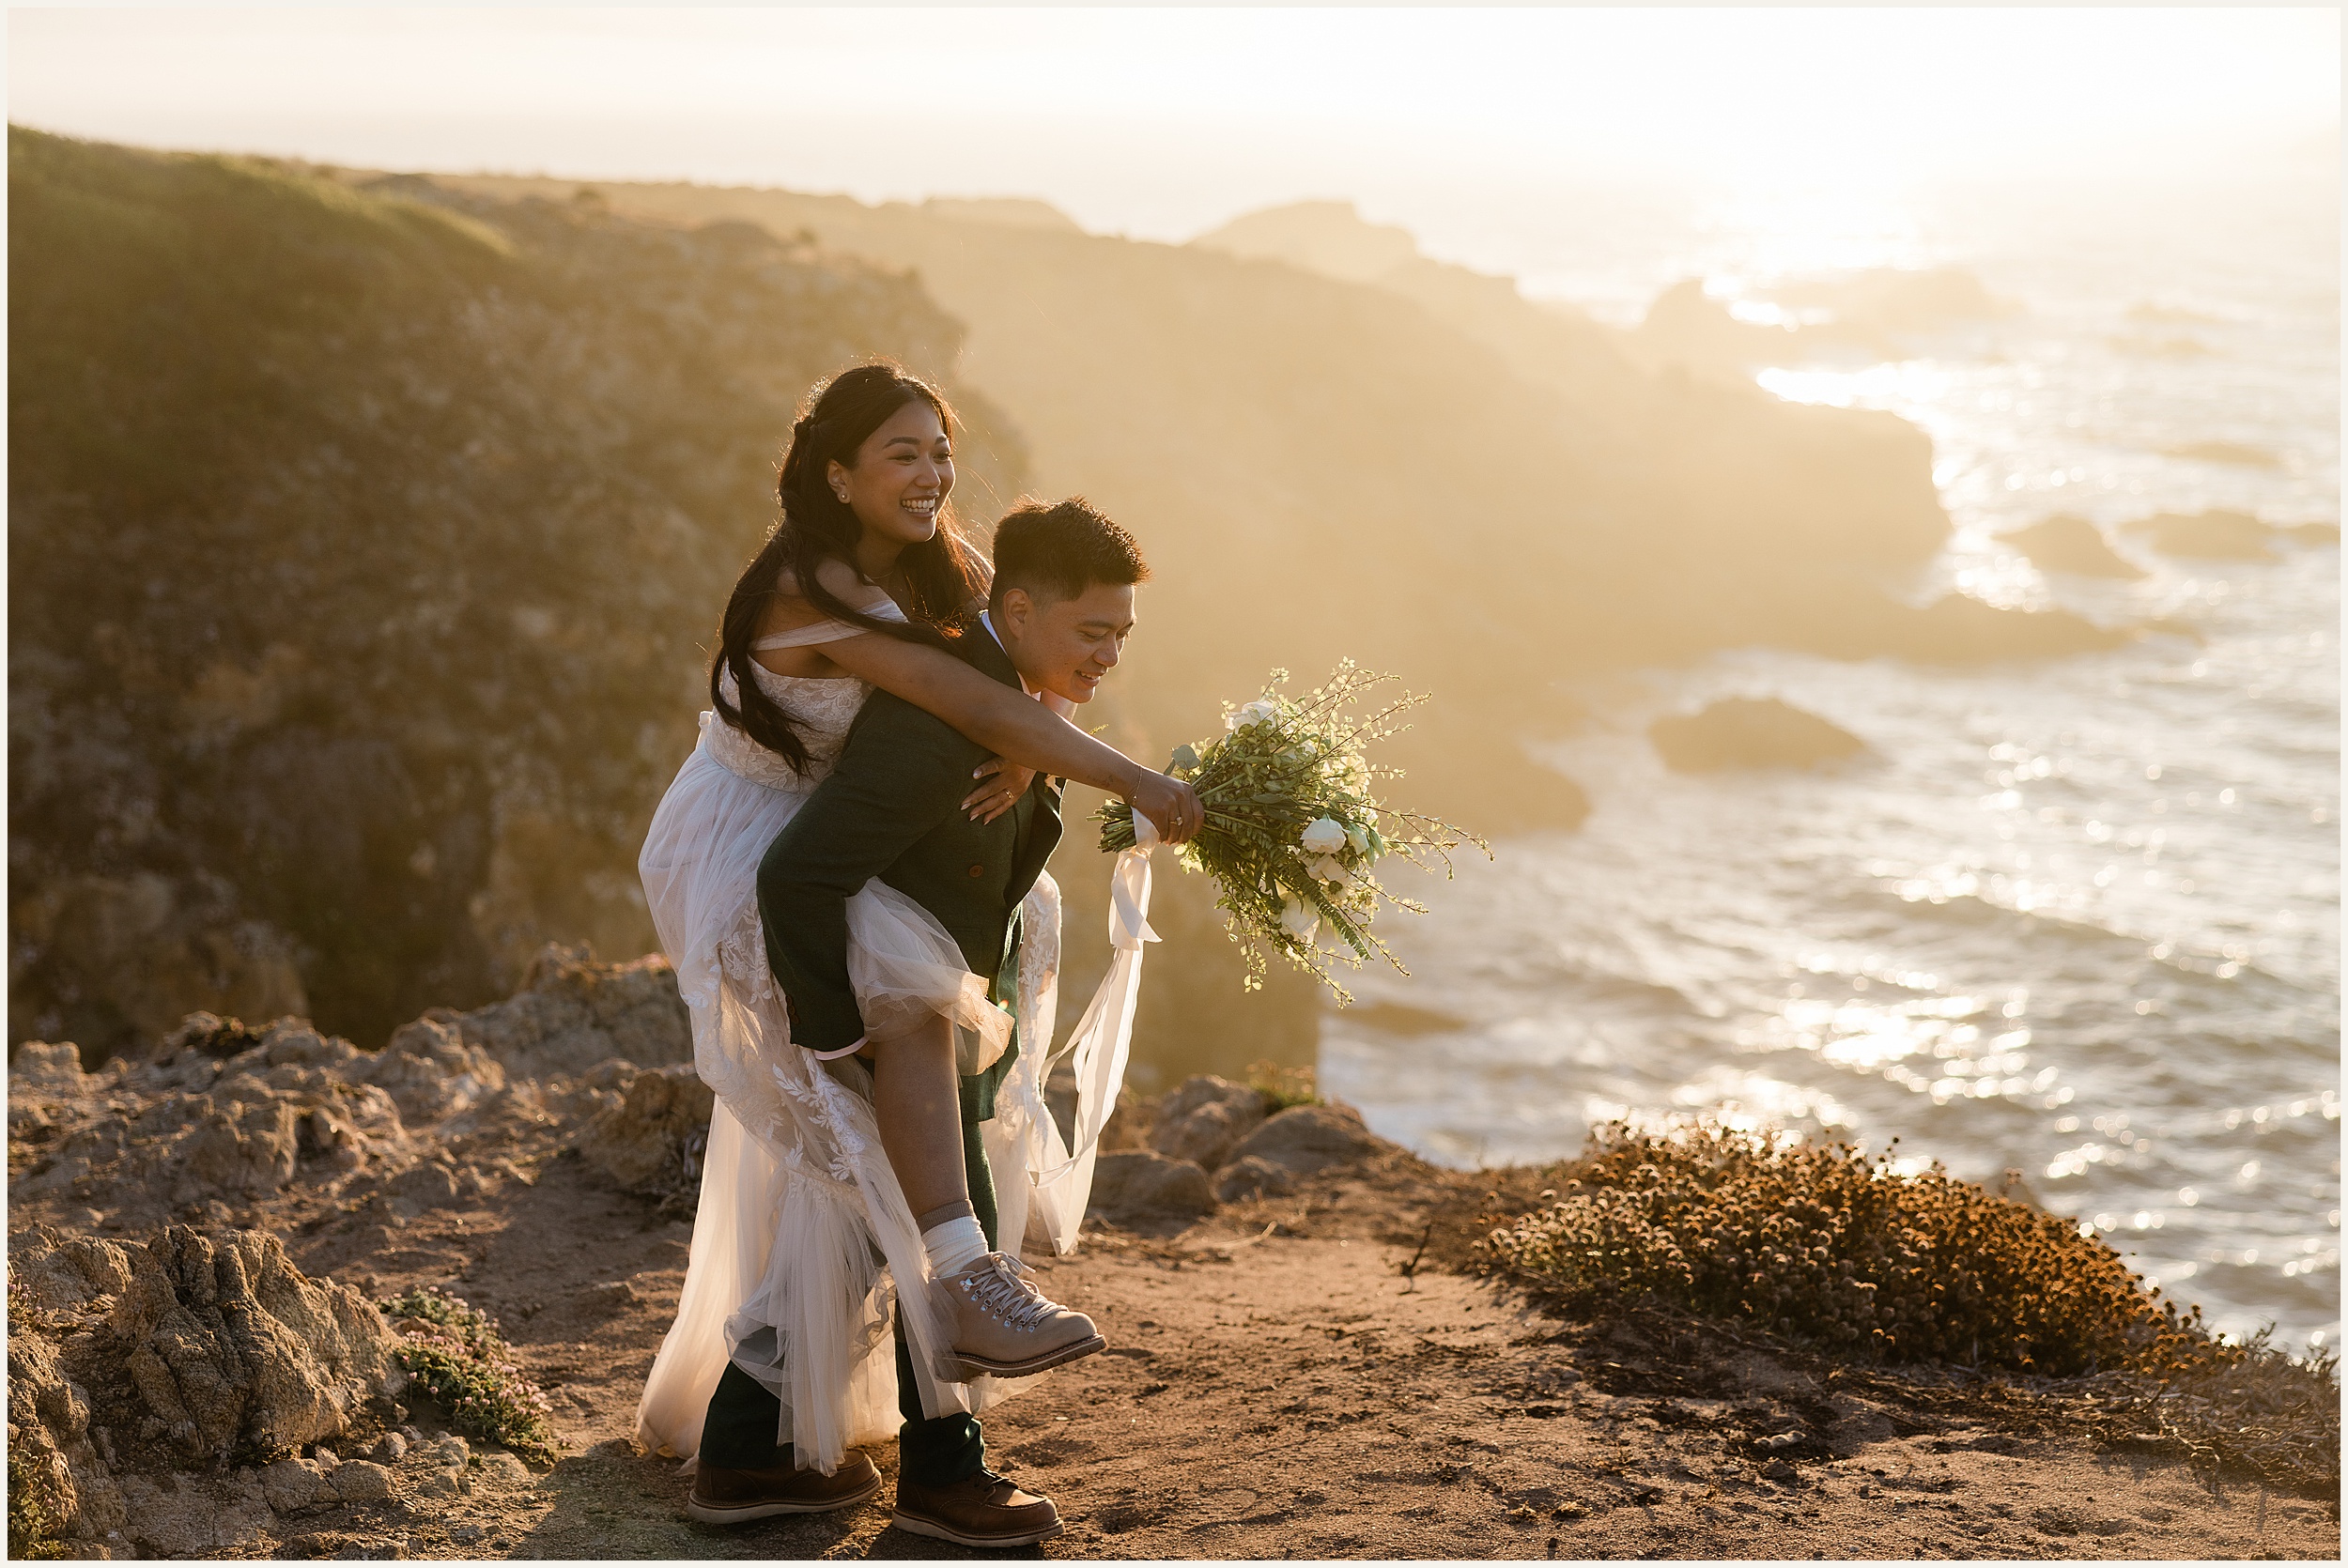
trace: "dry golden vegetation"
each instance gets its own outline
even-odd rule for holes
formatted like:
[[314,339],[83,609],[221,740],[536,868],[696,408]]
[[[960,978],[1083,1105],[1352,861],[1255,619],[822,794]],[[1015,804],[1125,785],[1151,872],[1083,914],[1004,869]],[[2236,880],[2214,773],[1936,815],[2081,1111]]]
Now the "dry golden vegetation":
[[2132,1432],[2154,1432],[2206,1457],[2243,1465],[2278,1483],[2336,1484],[2340,1473],[2337,1358],[2294,1361],[2264,1342],[2229,1344],[2210,1334],[2200,1315],[2148,1289],[2111,1246],[2068,1221],[1991,1193],[1938,1168],[1901,1172],[1892,1151],[1869,1156],[1848,1145],[1807,1144],[1710,1125],[1660,1131],[1617,1124],[1600,1130],[1583,1160],[1559,1170],[1542,1206],[1491,1230],[1478,1247],[1484,1268],[1523,1283],[1568,1308],[1599,1313],[1655,1303],[1744,1326],[1865,1363],[1930,1365],[2013,1375],[2099,1400]]

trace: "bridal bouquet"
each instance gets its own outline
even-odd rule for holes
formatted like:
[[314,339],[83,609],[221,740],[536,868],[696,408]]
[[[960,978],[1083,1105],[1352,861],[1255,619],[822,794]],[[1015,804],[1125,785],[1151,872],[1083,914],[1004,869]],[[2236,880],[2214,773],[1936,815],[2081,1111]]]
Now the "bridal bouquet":
[[[1367,695],[1393,677],[1362,672],[1348,660],[1321,685],[1299,699],[1280,693],[1288,672],[1275,669],[1259,699],[1226,711],[1224,736],[1175,749],[1170,772],[1193,785],[1205,809],[1205,825],[1179,853],[1185,869],[1204,869],[1215,879],[1228,930],[1243,946],[1250,990],[1260,986],[1270,949],[1327,985],[1342,1006],[1352,998],[1331,972],[1335,961],[1356,967],[1374,956],[1407,973],[1369,927],[1381,902],[1422,914],[1425,906],[1387,892],[1371,869],[1391,854],[1427,870],[1439,862],[1449,875],[1451,851],[1469,843],[1491,853],[1486,842],[1444,822],[1385,806],[1371,792],[1374,778],[1399,776],[1399,770],[1372,768],[1363,748],[1405,728],[1397,719],[1427,699],[1405,695],[1363,713]],[[1099,811],[1104,852],[1118,853],[1135,843],[1130,806],[1114,800]]]

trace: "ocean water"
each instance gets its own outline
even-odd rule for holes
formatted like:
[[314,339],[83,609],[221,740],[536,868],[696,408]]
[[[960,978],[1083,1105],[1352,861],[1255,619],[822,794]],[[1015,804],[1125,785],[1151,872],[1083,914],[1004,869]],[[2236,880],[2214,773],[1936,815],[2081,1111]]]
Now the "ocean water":
[[[1592,722],[1544,755],[1590,792],[1595,809],[1579,832],[1516,838],[1425,894],[1433,913],[1384,929],[1415,977],[1362,976],[1360,995],[1440,1010],[1459,1026],[1403,1036],[1337,1013],[1323,1027],[1322,1081],[1386,1134],[1453,1165],[1558,1158],[1609,1116],[1707,1114],[1856,1140],[1993,1181],[2014,1169],[2042,1204],[2104,1234],[2143,1274],[2235,1334],[2273,1323],[2284,1344],[2337,1343],[2340,1310],[2339,549],[2282,547],[2272,563],[2166,559],[2119,535],[2148,576],[2116,584],[2042,575],[1995,536],[2059,511],[2116,527],[2156,512],[2236,507],[2281,523],[2339,521],[2337,197],[2281,185],[2201,197],[1990,193],[1815,207],[1728,199],[1608,234],[1559,218],[1478,233],[1475,258],[1621,321],[1676,278],[1697,276],[1742,315],[1771,320],[1776,284],[1860,266],[1965,264],[2018,311],[1909,342],[1896,361],[1848,355],[1770,367],[1759,379],[1781,397],[1894,410],[1929,431],[1955,538],[1911,590],[1919,601],[1954,587],[2004,606],[2067,607],[2106,625],[2160,622],[2168,630],[2106,654],[1961,669],[1746,652],[1584,684]],[[1859,734],[1867,756],[1818,770],[1673,775],[1645,739],[1651,719],[1728,695],[1777,696]],[[2179,453],[2203,442],[2232,443],[2234,462]]]

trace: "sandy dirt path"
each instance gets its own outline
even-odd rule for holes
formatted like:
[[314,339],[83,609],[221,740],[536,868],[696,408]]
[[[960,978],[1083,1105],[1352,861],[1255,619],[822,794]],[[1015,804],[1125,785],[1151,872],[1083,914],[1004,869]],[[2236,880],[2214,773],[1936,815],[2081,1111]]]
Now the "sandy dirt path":
[[[1317,1183],[1307,1196],[1233,1207],[1174,1236],[1089,1236],[1080,1255],[1043,1266],[1046,1289],[1096,1315],[1112,1345],[987,1417],[994,1460],[1059,1503],[1066,1532],[1020,1555],[1059,1558],[2025,1558],[2159,1559],[2338,1557],[2339,1525],[2322,1501],[2214,1482],[2179,1461],[2104,1451],[2078,1432],[1939,1415],[1925,1403],[1848,1389],[1758,1353],[1660,1345],[1551,1321],[1491,1284],[1427,1268],[1403,1277],[1420,1208],[1392,1181]],[[395,1232],[320,1233],[302,1248],[307,1264],[389,1289],[446,1281],[501,1315],[525,1363],[550,1387],[569,1458],[526,1478],[502,1462],[471,1466],[459,1496],[425,1496],[413,1465],[400,1466],[397,1499],[338,1511],[270,1545],[282,1556],[745,1558],[981,1556],[889,1530],[886,1499],[836,1514],[719,1530],[687,1521],[678,1466],[633,1453],[633,1403],[682,1282],[688,1227],[637,1199],[602,1191],[560,1162],[497,1210],[424,1218]],[[893,1483],[893,1452],[873,1454]]]

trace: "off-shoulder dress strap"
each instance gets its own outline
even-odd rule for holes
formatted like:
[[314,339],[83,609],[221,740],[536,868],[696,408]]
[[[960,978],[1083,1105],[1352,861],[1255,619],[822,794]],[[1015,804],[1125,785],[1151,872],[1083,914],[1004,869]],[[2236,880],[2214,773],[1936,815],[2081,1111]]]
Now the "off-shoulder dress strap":
[[[835,619],[826,618],[801,627],[758,638],[751,645],[753,651],[761,652],[825,644],[866,634],[866,628]],[[894,602],[884,598],[861,608],[875,619],[903,623],[907,619]]]

